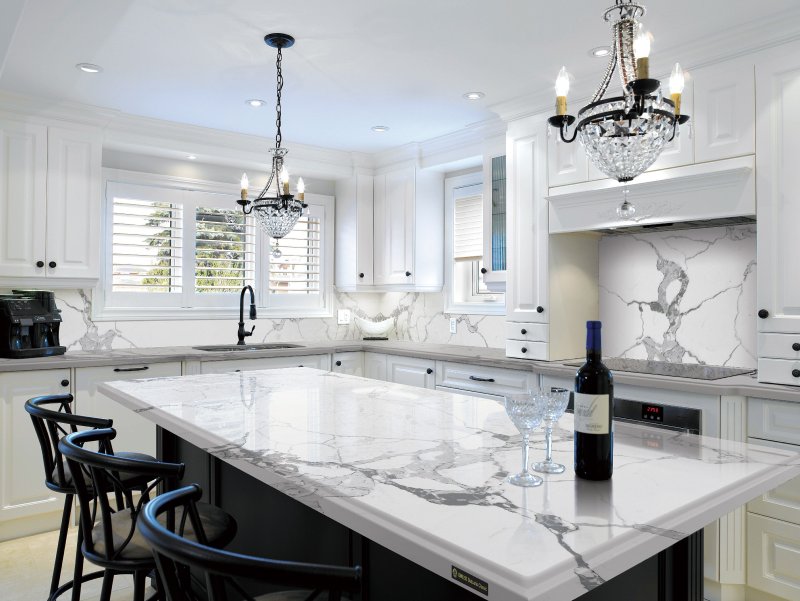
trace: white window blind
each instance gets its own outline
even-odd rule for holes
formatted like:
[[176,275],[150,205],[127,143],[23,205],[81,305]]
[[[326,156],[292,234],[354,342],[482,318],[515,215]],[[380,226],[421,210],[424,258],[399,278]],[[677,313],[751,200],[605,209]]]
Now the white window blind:
[[112,237],[111,286],[113,292],[150,292],[179,294],[182,290],[181,273],[183,255],[182,240],[183,221],[181,204],[120,197],[114,197],[112,204]]
[[194,260],[194,284],[195,292],[202,294],[239,293],[243,285],[253,283],[255,271],[255,227],[251,219],[247,219],[240,210],[209,207],[197,207],[195,211]]
[[280,250],[280,256],[276,258],[275,253],[269,254],[269,295],[278,294],[303,295],[321,294],[321,220],[319,216],[305,215],[299,219],[292,231],[280,240],[269,239],[271,248]]
[[481,195],[472,195],[454,199],[454,204],[453,257],[455,261],[474,261],[482,259],[483,249],[483,200]]

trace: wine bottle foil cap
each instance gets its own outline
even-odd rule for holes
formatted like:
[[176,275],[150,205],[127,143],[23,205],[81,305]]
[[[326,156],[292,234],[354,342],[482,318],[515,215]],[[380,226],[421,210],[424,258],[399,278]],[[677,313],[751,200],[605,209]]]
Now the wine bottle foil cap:
[[587,321],[587,329],[601,329],[602,325],[600,321]]

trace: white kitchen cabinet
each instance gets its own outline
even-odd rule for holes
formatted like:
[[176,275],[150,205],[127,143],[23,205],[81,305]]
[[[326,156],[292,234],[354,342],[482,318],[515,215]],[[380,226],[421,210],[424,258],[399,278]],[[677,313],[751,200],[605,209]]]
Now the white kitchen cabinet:
[[97,391],[98,384],[111,381],[149,378],[181,376],[181,362],[151,363],[141,363],[125,365],[77,368],[75,372],[75,382],[76,412],[85,415],[113,420],[113,426],[118,432],[112,443],[115,451],[123,451],[140,452],[156,456],[156,428],[155,424]]
[[310,355],[241,359],[237,359],[217,361],[201,361],[200,373],[206,374],[211,373],[225,373],[291,367],[306,367],[330,371],[330,355],[324,354]]
[[380,353],[364,352],[364,377],[377,380],[386,381],[387,379],[387,355]]
[[520,370],[438,361],[437,365],[436,380],[437,388],[441,387],[450,391],[456,391],[466,394],[485,394],[496,399],[502,399],[504,395],[509,394],[523,393],[538,386],[540,376],[528,370]]
[[374,179],[374,286],[389,290],[440,291],[443,285],[444,267],[444,200],[443,175],[408,166],[377,174]]
[[373,234],[374,230],[373,215],[374,178],[370,175],[359,174],[350,178],[336,182],[335,224],[335,286],[342,291],[353,291],[362,286],[372,286],[374,282],[373,261]]
[[765,592],[788,601],[795,601],[800,598],[800,526],[748,512],[747,519],[747,553],[748,557],[747,576],[747,583],[750,588]]
[[435,372],[436,362],[433,360],[402,356],[388,355],[386,361],[387,380],[391,382],[432,389],[435,388],[436,380]]
[[334,353],[332,357],[332,365],[330,371],[364,377],[364,353],[359,351],[354,352],[342,352]]
[[[561,138],[558,130],[554,128],[548,132],[547,141],[547,186],[552,187],[585,182],[589,179],[589,161],[582,144],[577,139],[571,143],[564,142]],[[573,127],[567,137],[572,137]]]
[[45,476],[40,446],[30,417],[24,408],[25,402],[34,396],[69,393],[70,371],[66,369],[33,371],[17,371],[0,373],[0,397],[2,404],[0,421],[0,541],[57,527],[64,501],[63,496],[50,491],[45,484]]
[[95,285],[99,274],[101,182],[101,134],[94,128],[71,128],[0,119],[0,210],[6,218],[0,222],[0,284],[10,286],[82,287]]
[[506,170],[506,145],[505,134],[484,141],[483,170],[483,254],[482,277],[487,288],[493,292],[505,292],[507,257],[506,189],[507,185]]

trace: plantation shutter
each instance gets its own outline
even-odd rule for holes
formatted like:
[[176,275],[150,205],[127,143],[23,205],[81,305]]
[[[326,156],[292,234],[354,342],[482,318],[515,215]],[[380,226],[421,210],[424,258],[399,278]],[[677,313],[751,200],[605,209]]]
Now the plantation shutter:
[[253,283],[255,272],[255,231],[253,222],[237,209],[197,207],[195,213],[194,289],[196,293],[207,294],[238,293],[244,285]]
[[134,199],[114,196],[112,203],[111,229],[112,233],[111,287],[113,292],[139,292],[182,293],[181,283],[183,212],[182,203]]
[[483,200],[481,194],[454,199],[454,261],[474,261],[482,259],[483,249]]
[[299,219],[292,231],[280,240],[269,239],[270,247],[273,252],[269,255],[269,294],[280,294],[308,295],[321,293],[321,220],[319,216],[305,215]]

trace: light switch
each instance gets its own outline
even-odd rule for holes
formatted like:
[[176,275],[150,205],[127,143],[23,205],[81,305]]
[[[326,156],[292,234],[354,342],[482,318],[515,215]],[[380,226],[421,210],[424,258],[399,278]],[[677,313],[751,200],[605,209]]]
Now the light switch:
[[337,313],[337,321],[338,325],[349,325],[351,321],[351,311],[348,309],[339,309]]
[[449,327],[450,333],[452,334],[456,334],[457,332],[457,318],[450,318]]

